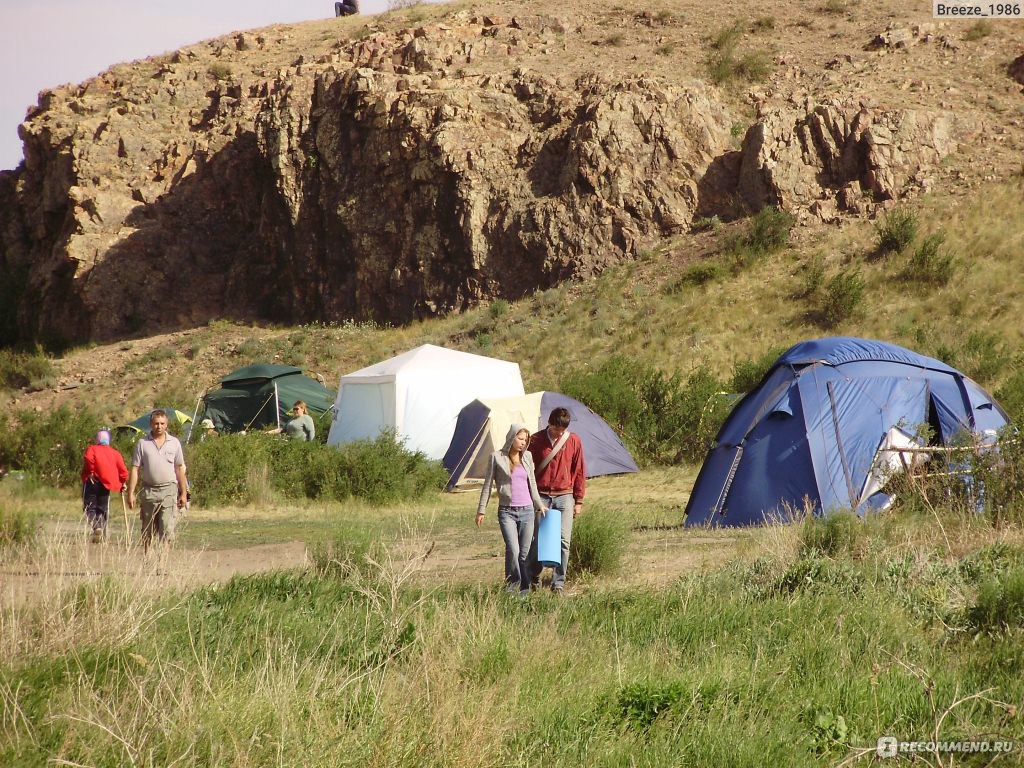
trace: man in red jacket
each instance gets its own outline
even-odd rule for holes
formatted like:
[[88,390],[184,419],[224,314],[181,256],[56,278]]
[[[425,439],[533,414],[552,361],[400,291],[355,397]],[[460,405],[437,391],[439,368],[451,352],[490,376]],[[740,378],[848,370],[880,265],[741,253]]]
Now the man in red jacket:
[[84,463],[81,475],[83,486],[83,507],[88,522],[92,530],[93,541],[98,542],[106,538],[110,491],[123,491],[128,477],[128,471],[120,452],[112,447],[110,433],[106,430],[101,430],[96,435],[95,444],[88,447],[84,455]]
[[[569,549],[574,518],[582,513],[586,482],[585,466],[582,443],[577,435],[569,432],[570,414],[567,408],[559,407],[551,411],[546,429],[531,435],[529,449],[533,459],[537,486],[541,500],[547,508],[557,507],[561,514],[561,565],[555,568],[551,588],[556,595],[561,595],[564,587],[569,555]],[[531,580],[534,587],[538,586],[542,569],[537,560],[537,539],[535,534],[530,553]]]

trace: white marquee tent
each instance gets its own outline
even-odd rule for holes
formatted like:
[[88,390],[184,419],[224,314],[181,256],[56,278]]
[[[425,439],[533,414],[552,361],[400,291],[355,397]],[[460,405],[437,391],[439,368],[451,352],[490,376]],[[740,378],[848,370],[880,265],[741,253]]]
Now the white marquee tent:
[[332,445],[378,437],[384,430],[393,430],[409,450],[420,451],[432,459],[442,459],[452,439],[460,409],[475,399],[521,396],[525,393],[518,364],[443,348],[427,344],[395,357],[341,377],[328,443]]

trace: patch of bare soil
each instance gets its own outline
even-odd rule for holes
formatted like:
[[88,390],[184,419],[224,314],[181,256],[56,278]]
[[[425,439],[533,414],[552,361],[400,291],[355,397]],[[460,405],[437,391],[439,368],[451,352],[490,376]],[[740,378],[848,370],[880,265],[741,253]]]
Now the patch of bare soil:
[[[0,610],[43,602],[64,591],[112,577],[125,578],[138,590],[193,589],[206,584],[223,583],[237,575],[308,566],[310,559],[306,544],[300,540],[224,549],[156,549],[144,555],[137,540],[137,530],[127,541],[122,528],[114,528],[111,539],[103,544],[90,543],[80,525],[62,519],[45,527],[43,545],[33,550],[6,556],[0,563]],[[718,568],[735,555],[737,537],[684,530],[681,526],[659,526],[631,532],[621,574],[610,579],[601,578],[601,585],[618,587],[663,587],[686,575]],[[442,532],[422,541],[404,542],[396,549],[399,567],[416,560],[414,582],[423,587],[451,584],[498,585],[503,579],[504,547],[496,529],[468,541],[463,531]],[[590,589],[595,582],[577,578],[570,565],[569,594],[578,594]]]

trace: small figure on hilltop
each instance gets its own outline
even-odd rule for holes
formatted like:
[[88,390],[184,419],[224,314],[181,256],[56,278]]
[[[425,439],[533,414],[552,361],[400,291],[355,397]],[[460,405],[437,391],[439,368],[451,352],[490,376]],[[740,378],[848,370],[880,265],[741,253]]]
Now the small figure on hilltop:
[[508,433],[504,447],[491,455],[480,496],[475,521],[478,528],[482,523],[493,483],[497,483],[498,497],[498,523],[505,545],[505,584],[507,592],[527,595],[530,588],[529,554],[535,526],[535,513],[542,515],[547,511],[539,495],[534,473],[532,456],[526,449],[530,436],[529,428],[521,424],[513,424]]
[[359,5],[358,0],[344,0],[341,2],[336,2],[334,3],[336,17],[352,15],[355,15],[359,13]]
[[179,440],[167,432],[168,419],[165,410],[154,410],[150,417],[151,432],[137,442],[133,451],[128,489],[128,508],[135,509],[135,494],[141,472],[141,486],[140,511],[143,547],[147,552],[154,534],[165,543],[173,542],[178,510],[187,506],[187,484],[183,449]]
[[307,404],[301,400],[296,400],[292,408],[292,417],[284,426],[269,430],[269,434],[279,434],[283,432],[288,438],[303,441],[313,441],[316,435],[315,424],[308,412]]
[[100,430],[95,437],[95,442],[86,449],[81,476],[83,487],[82,496],[83,510],[92,533],[92,542],[97,543],[106,539],[109,514],[109,499],[111,491],[124,491],[129,473],[122,456],[119,451],[111,446],[111,433],[106,430]]
[[[536,469],[536,480],[542,502],[549,508],[557,508],[561,514],[561,563],[554,570],[551,587],[555,595],[561,595],[564,588],[568,562],[573,520],[582,513],[586,482],[585,464],[582,443],[579,437],[568,430],[571,417],[568,409],[559,406],[550,412],[547,428],[531,435],[529,447]],[[536,534],[530,550],[531,588],[539,587],[542,568],[538,560]]]

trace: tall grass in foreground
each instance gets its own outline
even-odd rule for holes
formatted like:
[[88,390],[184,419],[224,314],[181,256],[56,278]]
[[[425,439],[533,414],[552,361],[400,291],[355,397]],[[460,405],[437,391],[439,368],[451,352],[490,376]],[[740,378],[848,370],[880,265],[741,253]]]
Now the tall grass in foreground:
[[[1024,650],[1019,603],[1024,534],[1017,528],[994,535],[986,520],[944,520],[965,551],[953,558],[914,513],[815,529],[816,522],[771,530],[742,557],[718,572],[689,576],[665,590],[602,590],[596,581],[589,593],[563,600],[538,594],[523,602],[494,589],[439,584],[426,592],[412,579],[429,550],[426,536],[415,536],[402,548],[361,552],[363,567],[264,573],[174,597],[122,601],[123,591],[102,584],[68,592],[48,609],[17,614],[17,635],[28,637],[71,611],[82,630],[75,642],[45,643],[0,655],[0,764],[177,765],[353,765],[480,766],[677,765],[681,754],[694,766],[800,766],[868,762],[880,734],[910,739],[1024,739],[1018,705],[1024,698]],[[107,630],[136,610],[135,631]]]

